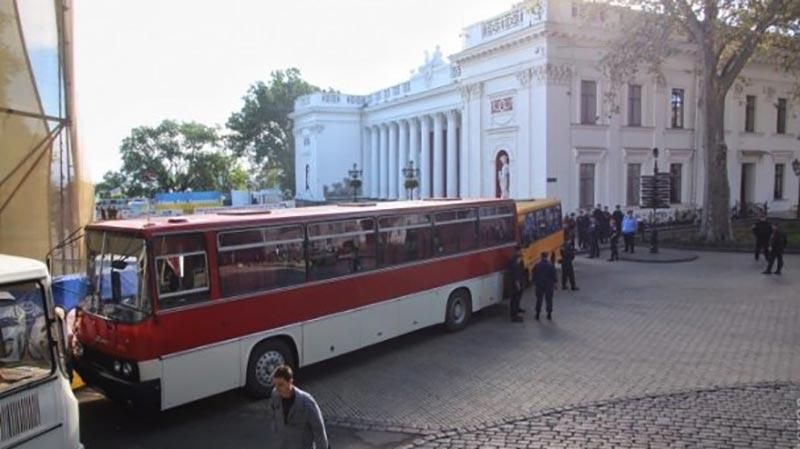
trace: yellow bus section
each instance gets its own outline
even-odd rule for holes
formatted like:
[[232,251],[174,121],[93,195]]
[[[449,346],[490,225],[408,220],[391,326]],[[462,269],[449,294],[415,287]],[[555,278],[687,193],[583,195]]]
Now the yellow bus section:
[[[517,230],[521,247],[522,258],[530,279],[532,275],[532,267],[539,259],[542,252],[548,252],[554,262],[560,260],[560,249],[564,241],[561,204],[560,200],[554,199],[534,199],[530,200],[515,200],[517,211]],[[526,231],[526,225],[530,227],[530,221],[527,225],[525,220],[530,220],[531,213],[534,220],[535,237],[525,239]]]
[[78,374],[76,374],[78,373],[73,371],[73,375],[71,383],[71,389],[76,390],[84,386],[85,384]]

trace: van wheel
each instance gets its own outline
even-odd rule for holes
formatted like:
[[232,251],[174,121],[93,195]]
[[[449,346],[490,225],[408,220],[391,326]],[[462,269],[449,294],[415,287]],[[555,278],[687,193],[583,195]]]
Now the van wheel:
[[457,331],[463,329],[467,324],[471,316],[472,311],[471,298],[468,290],[463,288],[453,291],[448,300],[446,311],[445,328],[449,331]]
[[288,365],[294,368],[296,366],[294,361],[292,352],[285,342],[278,340],[266,340],[256,345],[251,353],[248,363],[246,384],[245,388],[248,394],[255,398],[265,398],[269,396],[272,390],[272,375],[277,367],[284,365]]

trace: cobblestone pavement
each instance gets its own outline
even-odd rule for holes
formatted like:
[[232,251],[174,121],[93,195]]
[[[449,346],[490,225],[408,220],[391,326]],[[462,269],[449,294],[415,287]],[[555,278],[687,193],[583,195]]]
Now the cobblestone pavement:
[[556,292],[554,322],[532,320],[532,293],[528,292],[522,306],[529,310],[524,324],[508,323],[506,306],[495,307],[474,316],[474,320],[465,331],[449,334],[435,327],[299,371],[299,384],[316,396],[330,422],[361,428],[427,434],[446,429],[461,429],[563,407],[616,399],[667,394],[684,390],[770,382],[800,382],[800,279],[792,274],[800,265],[800,256],[787,256],[784,277],[760,275],[764,267],[745,254],[702,253],[696,262],[667,265],[580,259],[576,267],[580,292]]
[[800,385],[779,384],[718,389],[626,400],[614,400],[587,406],[548,411],[537,415],[475,430],[452,431],[418,440],[404,448],[420,447],[433,449],[456,448],[651,448],[800,448],[800,429],[796,419],[800,402]]

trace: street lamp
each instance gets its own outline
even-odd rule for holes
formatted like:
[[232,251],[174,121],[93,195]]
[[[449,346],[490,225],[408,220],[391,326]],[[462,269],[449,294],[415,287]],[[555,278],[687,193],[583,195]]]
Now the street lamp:
[[658,232],[656,224],[656,216],[658,204],[658,188],[659,176],[658,161],[659,151],[657,147],[654,147],[652,151],[654,162],[654,180],[653,180],[655,188],[655,199],[653,203],[653,212],[651,224],[651,242],[650,253],[656,254],[659,251],[658,246]]
[[800,220],[800,162],[798,159],[794,159],[792,163],[792,167],[795,174],[798,178],[798,201],[796,213],[796,219]]
[[407,191],[407,197],[413,200],[413,190],[417,188],[419,184],[418,179],[420,171],[419,169],[414,167],[414,161],[409,161],[407,166],[402,169],[402,172],[405,178],[404,186]]
[[349,177],[349,182],[350,186],[353,190],[353,202],[357,202],[357,193],[362,184],[361,175],[362,177],[363,170],[357,168],[357,163],[353,163],[353,168],[348,171]]

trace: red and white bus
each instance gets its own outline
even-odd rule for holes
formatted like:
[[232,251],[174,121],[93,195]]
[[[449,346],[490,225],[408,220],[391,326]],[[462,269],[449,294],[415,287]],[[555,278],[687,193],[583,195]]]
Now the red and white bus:
[[86,234],[90,291],[81,305],[76,321],[75,367],[85,382],[113,398],[166,409],[242,386],[255,396],[265,396],[270,390],[272,369],[285,362],[299,368],[441,322],[451,331],[465,327],[472,313],[502,300],[503,272],[515,246],[515,203],[509,200],[435,200],[335,205],[267,211],[245,211],[148,220],[143,219],[99,222],[87,226]]

